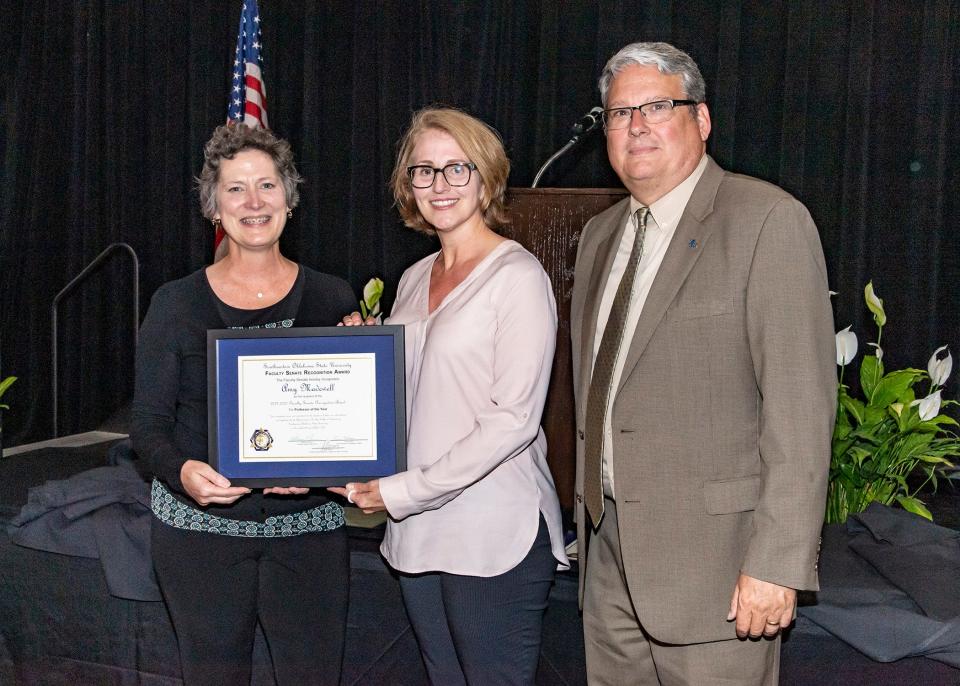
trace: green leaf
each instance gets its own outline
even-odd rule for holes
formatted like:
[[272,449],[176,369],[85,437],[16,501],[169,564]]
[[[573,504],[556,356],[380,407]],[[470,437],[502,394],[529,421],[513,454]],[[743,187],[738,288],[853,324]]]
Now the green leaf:
[[885,439],[877,434],[875,427],[865,425],[850,432],[849,438],[854,439],[859,439],[864,442],[874,446],[877,446],[883,443]]
[[854,440],[835,440],[832,444],[832,461],[837,461],[844,456],[848,449],[854,444]]
[[[0,382],[0,396],[4,396],[3,395],[18,378],[14,376],[9,376],[1,381]],[[0,409],[9,409],[9,405],[0,402]]]
[[937,439],[932,442],[930,446],[925,452],[925,454],[946,457],[960,457],[960,445],[955,441],[948,441],[941,439]]
[[924,424],[943,425],[958,425],[958,422],[948,415],[941,414],[924,422]]
[[1,381],[0,382],[0,396],[2,396],[11,385],[16,381],[18,377],[14,376],[10,376]]
[[928,520],[932,521],[932,515],[923,502],[912,496],[905,496],[897,495],[896,499],[902,508],[912,513],[923,517]]
[[918,409],[916,406],[905,406],[900,420],[898,423],[899,432],[905,434],[917,429],[921,422]]
[[937,434],[940,430],[936,423],[934,423],[932,419],[924,422],[919,420],[919,414],[917,414],[917,419],[916,424],[910,427],[912,431],[930,434]]
[[833,439],[835,441],[845,439],[852,429],[853,427],[846,412],[840,411],[837,417],[834,428]]
[[906,388],[900,395],[897,400],[905,404],[909,405],[916,397],[912,384]]
[[920,455],[914,456],[914,459],[927,464],[934,464],[932,465],[940,464],[949,466],[951,463],[943,457],[939,457],[931,455],[924,454]]
[[848,454],[858,466],[862,465],[867,460],[871,457],[873,453],[872,451],[862,447],[852,446],[848,452]]
[[839,443],[845,442],[853,428],[844,414],[842,417],[838,417],[834,427],[834,431],[832,439],[835,445]]
[[866,406],[864,413],[864,418],[863,425],[866,427],[875,427],[887,421],[889,417],[885,406],[880,407]]
[[892,372],[883,377],[877,384],[873,391],[869,396],[869,406],[880,407],[884,408],[896,400],[924,374],[921,370],[911,369],[905,369]]
[[883,368],[882,361],[878,359],[875,355],[865,355],[862,360],[860,366],[860,380],[862,389],[864,394],[867,398],[871,397],[878,383],[883,376]]
[[857,489],[861,488],[864,482],[863,477],[855,470],[853,465],[849,464],[844,464],[840,466],[840,471],[853,487]]
[[918,432],[909,434],[902,440],[898,448],[899,455],[904,458],[911,457],[919,452],[925,451],[930,445],[933,439],[933,434]]
[[841,392],[838,397],[839,404],[855,419],[857,425],[864,423],[864,416],[865,406],[863,402],[850,396],[844,392]]
[[896,422],[900,432],[903,433],[905,430],[910,412],[910,408],[902,403],[893,403],[886,408],[888,416]]

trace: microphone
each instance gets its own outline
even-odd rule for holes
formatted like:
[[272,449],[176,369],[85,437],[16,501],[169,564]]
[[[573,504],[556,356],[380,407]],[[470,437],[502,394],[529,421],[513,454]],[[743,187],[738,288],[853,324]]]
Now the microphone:
[[603,108],[599,107],[593,107],[589,112],[578,120],[571,128],[571,137],[569,141],[549,158],[541,167],[534,178],[531,188],[537,188],[540,179],[549,166],[557,159],[580,142],[582,138],[589,134],[601,125]]
[[593,107],[588,113],[581,118],[571,127],[571,131],[574,136],[578,138],[595,130],[602,123],[602,115],[603,109],[600,107]]

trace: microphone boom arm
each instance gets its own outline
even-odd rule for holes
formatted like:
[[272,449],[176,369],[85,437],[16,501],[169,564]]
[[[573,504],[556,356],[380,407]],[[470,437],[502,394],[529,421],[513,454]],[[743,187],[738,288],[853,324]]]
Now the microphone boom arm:
[[585,137],[597,128],[601,123],[601,118],[603,111],[601,107],[594,107],[572,127],[572,136],[568,142],[558,150],[541,166],[536,175],[531,186],[532,189],[537,188],[540,179],[545,172],[556,160],[575,146]]
[[558,159],[567,152],[579,142],[578,138],[574,137],[552,155],[540,168],[535,177],[531,186],[532,189],[537,188],[540,179],[547,169]]

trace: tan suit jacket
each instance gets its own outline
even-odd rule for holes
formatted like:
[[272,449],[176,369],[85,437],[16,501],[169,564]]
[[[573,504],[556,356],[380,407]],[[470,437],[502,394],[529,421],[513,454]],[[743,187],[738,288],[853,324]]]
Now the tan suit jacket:
[[[625,575],[639,620],[655,640],[683,644],[734,638],[734,624],[725,620],[739,572],[796,589],[815,589],[819,534],[823,515],[836,397],[834,334],[826,271],[817,229],[805,207],[781,189],[749,177],[724,172],[711,158],[687,205],[646,300],[630,346],[612,412],[615,494]],[[629,209],[629,198],[591,219],[583,230],[578,250],[571,311],[574,381],[577,412],[577,468],[576,497],[581,583],[590,576],[586,564],[585,511],[582,503],[584,424],[598,306]]]

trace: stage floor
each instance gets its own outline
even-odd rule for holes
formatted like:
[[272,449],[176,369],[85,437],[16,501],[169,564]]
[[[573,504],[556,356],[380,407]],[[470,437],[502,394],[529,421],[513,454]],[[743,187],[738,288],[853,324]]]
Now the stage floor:
[[[0,683],[59,684],[95,683],[102,684],[150,683],[165,686],[179,683],[175,645],[163,605],[121,600],[108,595],[97,562],[16,547],[2,534],[0,589]],[[406,619],[396,580],[377,552],[383,522],[351,515],[351,596],[343,684],[419,686],[427,683],[413,634]],[[783,642],[781,684],[787,686],[872,685],[960,685],[960,670],[920,657],[887,664],[874,662],[801,617]],[[62,479],[83,470],[103,465],[113,438],[99,441],[82,445],[44,445],[10,454],[0,461],[0,521],[5,522],[26,502],[28,488],[50,479]],[[585,683],[581,624],[576,599],[576,570],[558,575],[544,623],[543,648],[536,684],[566,686]],[[950,492],[927,499],[941,524],[956,527],[960,498]],[[257,637],[255,685],[273,684],[268,653],[261,637]]]

